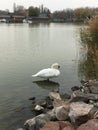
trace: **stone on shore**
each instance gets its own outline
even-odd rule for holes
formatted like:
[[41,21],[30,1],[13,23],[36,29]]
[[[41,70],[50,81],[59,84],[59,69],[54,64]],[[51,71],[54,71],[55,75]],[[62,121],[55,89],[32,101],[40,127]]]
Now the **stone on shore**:
[[50,121],[49,115],[48,114],[45,114],[41,115],[35,118],[36,123],[35,128],[35,130],[38,130],[43,127],[46,123]]
[[31,118],[33,119],[28,119],[24,124],[25,128],[29,130],[35,130],[35,126],[36,124],[35,118]]
[[45,98],[46,104],[46,108],[49,109],[53,109],[53,101],[48,97]]
[[62,120],[63,121],[67,119],[68,119],[69,109],[64,107],[65,106],[59,106],[61,107],[56,107],[55,109],[56,117],[58,120]]
[[59,130],[59,124],[56,122],[49,122],[45,125],[44,126],[44,127],[39,130]]
[[69,122],[65,121],[58,121],[56,122],[49,122],[45,125],[44,126],[44,127],[39,130],[74,130],[74,128]]
[[50,121],[56,121],[57,120],[56,116],[55,111],[53,108],[52,110],[47,112],[48,116],[49,114]]
[[[94,80],[90,80],[88,81],[81,81],[82,85],[81,87],[75,86],[71,89],[74,91],[71,96],[64,94],[63,94],[60,96],[59,92],[50,92],[49,96],[44,99],[44,100],[39,102],[35,102],[35,97],[32,97],[28,99],[34,101],[33,103],[32,110],[37,116],[36,116],[33,118],[26,121],[24,125],[25,127],[17,129],[18,130],[98,130],[98,89],[98,81]],[[42,113],[44,114],[41,114]],[[68,122],[69,121],[71,122]]]
[[61,100],[60,94],[57,92],[50,92],[49,95],[50,99],[54,100],[55,99],[60,99]]
[[60,94],[62,99],[66,100],[70,99],[70,95],[67,93],[62,93]]
[[73,91],[80,90],[80,87],[78,86],[74,86],[70,89]]
[[54,99],[53,104],[54,108],[58,107],[63,106],[66,108],[69,108],[70,104],[69,102],[61,100],[62,99],[58,100],[60,99]]
[[82,99],[82,97],[87,99],[90,100],[97,101],[98,99],[98,94],[88,93],[87,94],[77,90],[78,91],[74,91],[71,96],[71,100],[72,99],[75,97],[81,97]]
[[92,119],[88,121],[84,124],[83,124],[76,129],[79,130],[98,130],[98,119]]
[[37,98],[33,97],[31,97],[27,100],[35,100]]
[[91,93],[98,94],[98,84],[97,84],[93,86],[89,86],[91,87],[89,88],[91,92]]
[[83,102],[88,103],[89,101],[90,100],[86,97],[80,96],[75,96],[77,97],[73,97],[72,100],[71,98],[69,102],[71,103],[72,102]]
[[74,102],[70,104],[70,109],[69,116],[72,122],[73,123],[77,125],[79,125],[85,122],[90,118],[89,115],[90,110],[93,108],[93,105],[90,105],[83,102]]
[[50,121],[50,118],[48,114],[41,114],[33,118],[26,121],[24,125],[26,129],[31,130],[38,130],[42,127],[48,122]]
[[42,106],[38,105],[35,106],[35,111],[43,111],[44,109]]
[[54,110],[56,115],[56,118],[59,120],[64,120],[68,119],[69,108],[70,104],[69,103],[62,100],[56,99],[54,99],[53,106],[54,106]]
[[98,81],[96,80],[91,80],[87,81],[85,84],[85,82],[83,83],[84,89],[85,91],[85,87],[87,89],[88,87],[89,92],[94,94],[98,94]]
[[15,129],[18,130],[26,130],[22,128],[17,128],[19,129]]
[[60,130],[75,130],[73,126],[70,122],[66,121],[59,121],[58,124],[59,122]]

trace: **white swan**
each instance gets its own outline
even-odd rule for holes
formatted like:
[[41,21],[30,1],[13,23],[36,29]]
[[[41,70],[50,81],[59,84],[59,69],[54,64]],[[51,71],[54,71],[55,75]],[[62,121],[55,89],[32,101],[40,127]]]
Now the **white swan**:
[[34,77],[39,77],[43,78],[48,79],[59,76],[60,74],[60,70],[59,72],[60,65],[57,63],[54,64],[50,67],[52,68],[43,69],[34,75],[31,76]]

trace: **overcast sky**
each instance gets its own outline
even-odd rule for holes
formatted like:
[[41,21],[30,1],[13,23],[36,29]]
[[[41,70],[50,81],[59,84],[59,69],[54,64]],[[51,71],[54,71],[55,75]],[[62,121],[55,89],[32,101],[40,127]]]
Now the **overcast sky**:
[[98,7],[98,0],[0,0],[0,10],[10,9],[8,10],[13,11],[13,3],[16,3],[16,5],[22,5],[26,8],[27,8],[32,5],[32,6],[36,6],[39,7],[39,5],[43,5],[41,4],[45,5],[43,6],[48,8],[52,11],[59,10],[67,9],[65,8],[70,8],[74,9],[72,8],[83,7]]

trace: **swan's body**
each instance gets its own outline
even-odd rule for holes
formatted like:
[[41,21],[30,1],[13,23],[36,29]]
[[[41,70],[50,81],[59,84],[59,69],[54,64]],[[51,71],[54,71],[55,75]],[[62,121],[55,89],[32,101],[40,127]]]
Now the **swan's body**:
[[34,75],[31,76],[34,77],[39,77],[43,78],[48,79],[59,76],[60,75],[60,71],[59,70],[60,66],[56,63],[52,65],[51,68],[43,69]]

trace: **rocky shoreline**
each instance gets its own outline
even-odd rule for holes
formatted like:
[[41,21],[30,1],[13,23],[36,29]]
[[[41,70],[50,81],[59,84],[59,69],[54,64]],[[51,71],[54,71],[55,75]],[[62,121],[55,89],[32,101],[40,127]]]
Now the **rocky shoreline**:
[[81,84],[81,86],[76,86],[72,87],[72,91],[73,91],[71,95],[65,94],[61,94],[57,91],[50,92],[49,94],[44,101],[38,102],[39,103],[34,102],[35,101],[35,97],[29,98],[31,99],[28,99],[33,101],[33,103],[32,109],[36,114],[35,118],[29,119],[24,123],[24,128],[20,128],[16,130],[98,130],[98,89],[98,80],[94,80],[84,81],[82,79]]

